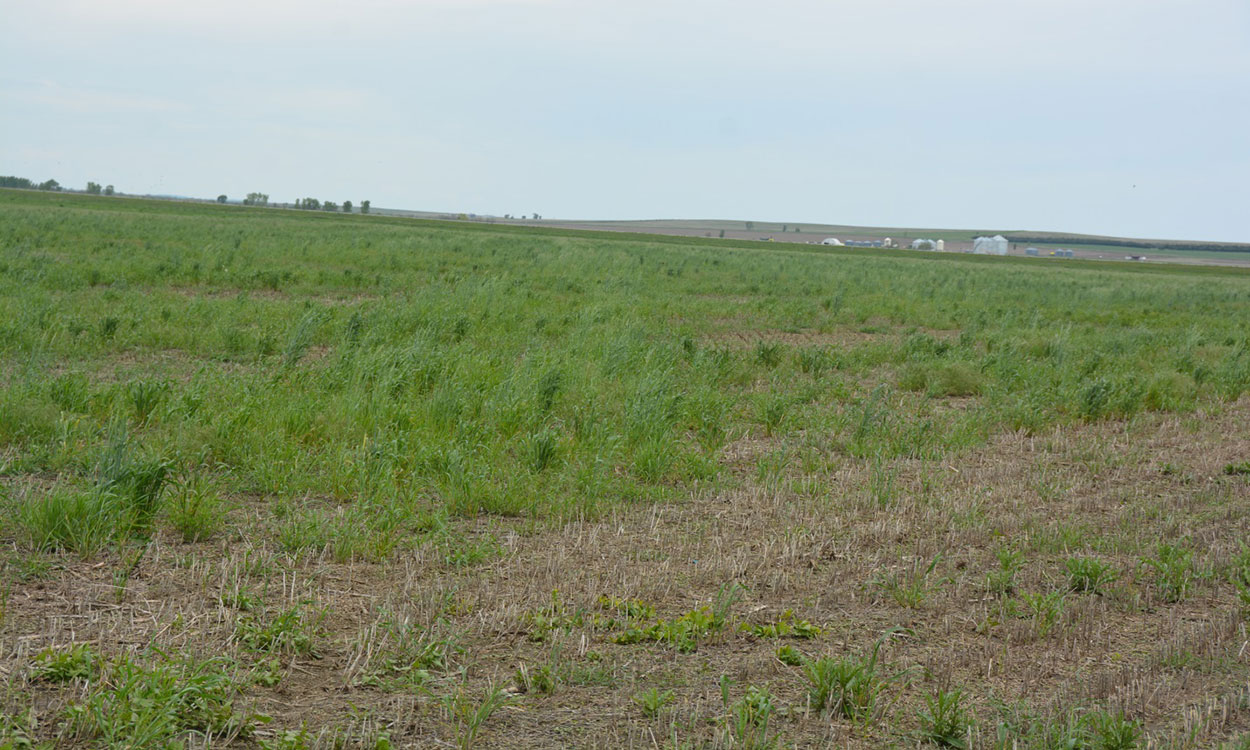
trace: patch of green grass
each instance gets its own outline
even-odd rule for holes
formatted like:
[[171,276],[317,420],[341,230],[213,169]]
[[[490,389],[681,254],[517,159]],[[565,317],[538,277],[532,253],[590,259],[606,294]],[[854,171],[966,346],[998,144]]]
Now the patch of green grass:
[[386,620],[377,630],[372,641],[360,647],[364,662],[356,682],[361,685],[375,686],[388,691],[395,692],[419,688],[430,680],[433,675],[443,675],[452,671],[455,657],[460,651],[453,638],[410,623]]
[[938,690],[935,694],[925,697],[925,707],[919,711],[920,727],[920,737],[923,741],[943,747],[956,748],[962,750],[968,747],[968,738],[971,721],[964,703],[964,696],[961,690]]
[[741,624],[739,629],[761,638],[782,638],[787,637],[799,639],[807,639],[814,638],[822,634],[823,629],[803,619],[795,617],[792,611],[786,609],[777,620],[771,623],[754,624],[746,623]]
[[663,707],[672,702],[674,698],[673,690],[660,691],[659,688],[653,687],[633,695],[632,699],[641,709],[644,715],[649,718],[655,718]]
[[164,509],[170,524],[183,540],[188,543],[207,540],[221,529],[225,521],[225,505],[215,482],[204,474],[192,474],[173,483]]
[[741,596],[741,588],[735,583],[723,585],[711,606],[700,607],[669,620],[660,619],[647,626],[639,627],[630,627],[614,637],[613,642],[620,644],[651,642],[669,645],[680,653],[691,653],[697,650],[699,642],[715,632],[722,630],[727,623],[731,607]]
[[509,703],[511,699],[504,689],[493,685],[487,687],[480,698],[475,698],[468,690],[466,686],[461,685],[458,689],[442,698],[442,703],[453,724],[456,747],[462,750],[470,750],[475,747],[485,722],[498,710]]
[[1223,469],[1224,475],[1237,476],[1245,476],[1250,475],[1250,460],[1236,462],[1227,464]]
[[817,713],[828,709],[845,718],[866,724],[876,717],[882,695],[891,683],[904,677],[905,673],[901,672],[888,677],[882,674],[879,653],[883,640],[878,640],[869,653],[839,657],[820,657],[813,659],[805,659],[802,665],[802,672],[808,684],[808,706]]
[[873,583],[888,594],[898,605],[909,608],[919,608],[936,587],[940,586],[943,581],[930,579],[941,559],[940,553],[924,567],[920,567],[922,563],[918,558],[910,570],[883,572],[874,579]]
[[1152,573],[1155,586],[1163,600],[1170,603],[1178,603],[1185,599],[1194,580],[1193,551],[1181,546],[1162,542],[1157,548],[1154,556],[1141,558],[1141,564]]
[[235,700],[239,690],[231,664],[221,660],[167,659],[157,652],[147,661],[128,656],[120,657],[105,668],[101,679],[93,683],[87,696],[69,707],[67,714],[73,734],[108,747],[165,747],[180,743],[190,736],[212,737],[219,741],[249,734],[255,718],[235,710]]
[[1016,588],[1016,577],[1024,564],[1024,552],[1011,545],[1003,545],[995,550],[995,555],[998,565],[986,574],[986,587],[993,595],[1002,596],[1014,593]]
[[317,656],[316,642],[320,634],[320,621],[325,614],[308,612],[304,606],[297,605],[270,616],[267,612],[245,615],[238,620],[235,629],[235,638],[246,648],[254,651],[273,654]]
[[91,648],[89,644],[82,643],[61,649],[45,649],[35,658],[32,670],[32,678],[52,682],[67,682],[77,679],[90,680],[97,674],[100,666],[100,659]]
[[729,706],[729,729],[735,746],[747,749],[761,749],[778,745],[779,736],[769,734],[769,724],[778,708],[768,687],[746,686],[745,694]]
[[1084,557],[1070,557],[1065,562],[1070,591],[1088,593],[1101,594],[1105,586],[1115,581],[1117,576],[1116,572],[1110,564],[1094,558]]

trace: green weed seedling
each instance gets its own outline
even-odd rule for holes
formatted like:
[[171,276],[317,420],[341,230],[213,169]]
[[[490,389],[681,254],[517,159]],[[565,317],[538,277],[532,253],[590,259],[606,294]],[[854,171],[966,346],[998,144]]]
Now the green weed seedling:
[[441,702],[453,723],[456,746],[462,750],[470,750],[475,747],[483,725],[495,711],[507,704],[511,699],[503,688],[493,685],[487,686],[480,700],[471,696],[466,686],[461,684],[456,691],[443,697]]
[[1016,576],[1022,568],[1024,563],[1024,552],[1012,546],[1005,545],[998,548],[995,553],[998,566],[987,573],[986,580],[987,589],[993,594],[1000,596],[1012,594],[1016,588]]
[[879,706],[879,699],[889,685],[905,676],[907,672],[901,672],[889,677],[883,676],[880,671],[879,651],[887,635],[875,643],[870,653],[840,657],[822,657],[804,660],[801,668],[808,685],[808,704],[810,709],[819,712],[828,709],[845,718],[867,724],[875,717]]
[[633,695],[633,700],[641,709],[646,717],[655,718],[663,707],[672,702],[674,698],[674,692],[670,690],[660,691],[656,686]]
[[269,618],[263,611],[257,615],[247,615],[239,619],[235,631],[235,637],[242,645],[252,651],[293,656],[302,655],[317,657],[315,643],[320,634],[319,623],[325,613],[310,614],[299,604]]
[[919,558],[914,562],[911,570],[906,572],[892,571],[880,574],[874,581],[875,585],[887,592],[896,603],[906,608],[917,608],[921,606],[934,588],[940,585],[942,581],[930,582],[930,577],[941,560],[940,553],[925,567],[921,570]]
[[558,686],[561,681],[558,672],[554,670],[551,664],[544,664],[531,668],[527,664],[522,664],[518,667],[515,677],[515,682],[520,692],[528,693],[536,692],[547,695],[555,693]]
[[792,645],[786,644],[778,647],[776,654],[778,661],[787,666],[801,666],[805,658],[801,652]]
[[106,747],[165,747],[177,744],[189,733],[204,738],[212,736],[217,742],[248,735],[259,717],[236,712],[234,703],[239,687],[230,664],[222,660],[169,659],[159,652],[153,652],[150,665],[126,655],[110,664],[85,698],[68,709],[69,726],[75,735],[96,741]]
[[1134,750],[1140,746],[1141,724],[1120,714],[1101,710],[1086,711],[1072,709],[1047,718],[1036,718],[1028,722],[1026,731],[1014,732],[1004,725],[999,728],[999,747],[1090,748],[1096,750]]
[[1071,557],[1064,562],[1067,572],[1069,589],[1074,592],[1101,594],[1103,587],[1115,580],[1117,576],[1111,565],[1100,560],[1086,557]]
[[582,610],[578,609],[571,611],[567,610],[559,594],[558,588],[552,590],[550,606],[537,612],[528,612],[522,615],[522,623],[527,627],[529,640],[537,642],[544,642],[548,640],[553,632],[558,630],[567,633],[583,625],[586,620],[586,615]]
[[213,536],[224,524],[225,508],[216,484],[206,476],[198,473],[188,475],[173,483],[166,506],[166,515],[170,523],[185,543],[204,541]]
[[62,649],[49,648],[43,651],[35,658],[32,673],[34,679],[52,682],[68,682],[76,679],[89,680],[97,675],[101,661],[88,644],[81,643]]
[[[772,695],[767,688],[759,688],[753,685],[748,687],[743,697],[729,706],[729,728],[736,746],[753,749],[770,748],[777,746],[778,737],[769,734],[768,727],[776,708]],[[726,683],[722,682],[723,698],[725,694]]]
[[315,745],[316,739],[308,730],[304,723],[298,730],[290,729],[278,731],[271,739],[260,739],[258,743],[261,750],[310,750]]
[[1141,563],[1153,573],[1155,586],[1165,602],[1176,603],[1183,601],[1187,595],[1194,577],[1192,561],[1192,550],[1174,544],[1162,543],[1157,547],[1155,556],[1142,558]]
[[960,690],[938,690],[934,695],[925,697],[925,708],[919,712],[920,725],[920,737],[923,741],[943,747],[956,748],[960,750],[967,748],[968,733],[971,723],[963,702],[964,696]]
[[777,638],[790,637],[800,639],[811,639],[822,634],[822,629],[806,620],[796,618],[791,610],[785,610],[775,623],[751,624],[745,623],[740,626],[740,630],[762,638]]
[[1223,474],[1231,476],[1250,476],[1250,460],[1236,462],[1227,464],[1223,469]]
[[433,674],[447,674],[453,670],[453,660],[461,650],[451,637],[439,635],[432,630],[419,627],[411,623],[398,623],[390,622],[379,628],[379,638],[382,642],[381,648],[370,658],[361,672],[356,684],[373,686],[389,691],[397,692],[419,688],[429,681]]
[[1238,554],[1234,557],[1229,570],[1229,578],[1236,590],[1241,606],[1250,613],[1250,547],[1242,542]]
[[1060,621],[1064,612],[1066,603],[1066,591],[1057,590],[1045,593],[1026,593],[1020,597],[1025,606],[1025,615],[1033,620],[1035,632],[1038,638],[1046,638]]
[[704,606],[686,613],[672,620],[658,620],[649,626],[629,628],[614,638],[613,642],[620,644],[652,642],[670,645],[680,653],[691,653],[697,650],[699,642],[712,633],[722,630],[727,623],[731,608],[741,597],[743,589],[735,582],[722,585],[711,607]]

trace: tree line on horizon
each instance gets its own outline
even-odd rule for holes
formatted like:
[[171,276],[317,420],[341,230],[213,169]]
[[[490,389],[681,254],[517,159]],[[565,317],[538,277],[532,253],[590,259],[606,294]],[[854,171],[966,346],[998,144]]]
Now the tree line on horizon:
[[[28,178],[13,176],[0,176],[0,188],[8,188],[49,191],[62,191],[66,189],[56,180],[50,179],[38,183]],[[290,205],[297,209],[352,213],[355,206],[351,200],[343,201],[341,205],[332,201],[323,201],[313,198],[303,198]],[[83,192],[94,195],[114,196],[116,192],[114,185],[102,185],[94,181],[88,181]],[[243,205],[266,207],[270,205],[268,193],[250,192],[242,201]],[[362,200],[359,205],[359,213],[369,214],[371,209],[371,200]],[[229,203],[227,194],[221,194],[216,197],[216,202],[222,204]]]

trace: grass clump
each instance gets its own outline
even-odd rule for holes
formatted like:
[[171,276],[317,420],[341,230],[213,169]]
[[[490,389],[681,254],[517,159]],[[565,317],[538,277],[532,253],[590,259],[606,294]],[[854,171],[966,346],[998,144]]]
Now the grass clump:
[[372,644],[364,644],[359,648],[364,663],[355,684],[375,687],[394,692],[422,686],[435,674],[446,674],[452,670],[454,656],[459,650],[452,638],[442,636],[430,629],[422,628],[411,623],[387,621],[374,634]]
[[743,631],[762,638],[780,638],[789,637],[799,639],[809,639],[817,637],[823,633],[822,629],[806,620],[800,618],[796,618],[791,610],[787,610],[773,623],[754,624],[744,623],[738,628]]
[[33,679],[51,682],[66,682],[78,679],[89,680],[96,676],[100,667],[100,659],[91,648],[89,644],[81,643],[61,649],[50,648],[43,651],[35,658],[32,673]]
[[[769,690],[751,685],[739,700],[728,706],[729,714],[728,718],[729,726],[735,745],[745,748],[770,748],[777,745],[778,737],[769,734],[769,724],[777,707]],[[727,680],[722,676],[722,697],[727,699],[728,689]]]
[[1111,565],[1100,560],[1086,557],[1071,557],[1064,562],[1067,573],[1069,589],[1075,592],[1101,594],[1104,586],[1114,581],[1117,576],[1115,571]]
[[1226,464],[1223,470],[1223,474],[1231,476],[1250,476],[1250,460]]
[[918,558],[909,571],[890,571],[878,575],[874,581],[875,585],[886,592],[898,605],[912,609],[920,607],[928,597],[933,589],[941,585],[942,581],[930,582],[930,577],[942,559],[939,553],[927,566],[920,568],[921,562]]
[[253,651],[273,654],[317,656],[315,642],[320,633],[319,623],[324,614],[313,615],[305,611],[304,606],[296,605],[269,618],[263,611],[256,615],[244,615],[236,624],[235,637],[243,646]]
[[484,724],[497,710],[510,702],[511,698],[502,687],[493,685],[487,686],[480,698],[474,698],[463,684],[458,689],[442,698],[442,704],[453,724],[456,747],[462,750],[471,750],[476,744]]
[[808,684],[808,704],[810,709],[819,712],[827,709],[847,719],[866,723],[876,717],[880,697],[891,683],[903,677],[907,673],[899,673],[889,677],[884,676],[880,670],[879,654],[884,638],[876,642],[868,654],[852,655],[840,657],[819,657],[815,659],[805,659],[802,664],[802,673]]
[[968,747],[968,736],[971,722],[964,704],[964,696],[961,690],[939,690],[934,694],[925,698],[925,707],[919,712],[920,726],[920,739],[931,744],[962,750]]
[[1024,552],[1010,545],[1005,545],[998,548],[995,552],[997,567],[990,570],[986,576],[986,586],[990,593],[999,596],[1009,595],[1015,592],[1017,575],[1024,565]]
[[116,429],[96,468],[94,485],[86,487],[60,486],[45,494],[29,492],[13,501],[10,514],[32,547],[41,551],[70,551],[85,557],[93,556],[113,544],[122,544],[135,537],[145,538],[150,531],[154,517],[159,509],[170,467],[168,461],[144,457],[135,450],[125,433]]
[[189,543],[203,541],[212,537],[224,525],[225,507],[215,483],[204,475],[194,474],[173,484],[165,508],[167,520],[184,542]]
[[644,715],[649,718],[655,718],[663,707],[672,702],[675,693],[671,690],[660,691],[656,686],[633,695],[632,699],[641,709]]
[[1192,561],[1193,551],[1181,546],[1162,542],[1157,548],[1154,557],[1142,557],[1141,564],[1153,574],[1154,585],[1164,601],[1171,603],[1179,603],[1185,599],[1194,578],[1194,573]]
[[712,605],[697,608],[670,620],[660,619],[648,626],[630,628],[613,638],[613,642],[620,644],[651,642],[669,645],[681,653],[691,653],[697,650],[699,642],[715,632],[722,630],[727,623],[731,607],[740,598],[742,590],[735,582],[721,587]]
[[82,490],[70,488],[59,488],[43,496],[28,495],[18,500],[12,516],[17,526],[21,528],[31,546],[40,551],[70,551],[84,557],[90,557],[106,548],[117,536],[120,510],[116,497],[98,490]]
[[68,709],[69,724],[74,734],[109,747],[160,747],[179,746],[189,736],[222,740],[248,734],[254,717],[237,713],[233,704],[239,689],[229,663],[222,660],[168,659],[158,652],[153,663],[147,664],[129,656],[123,656],[109,666],[87,697]]

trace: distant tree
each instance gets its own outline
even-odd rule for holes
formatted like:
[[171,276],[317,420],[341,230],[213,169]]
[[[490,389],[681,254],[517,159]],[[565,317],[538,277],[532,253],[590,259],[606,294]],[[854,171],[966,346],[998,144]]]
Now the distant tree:
[[350,200],[347,200],[342,203],[344,213],[352,213],[353,204]]
[[59,191],[62,189],[60,184],[54,179],[51,179],[39,184],[38,189],[50,191]]
[[725,236],[725,230],[721,229],[719,233],[719,238],[724,238]]
[[360,205],[361,213],[366,214],[370,213],[371,201],[367,200],[363,200]]
[[537,220],[541,219],[541,216],[537,213],[533,213],[532,216],[533,220]]
[[247,194],[247,197],[243,200],[244,205],[257,206],[267,206],[269,202],[269,196],[270,195],[258,192],[252,192]]
[[110,185],[105,186],[103,190],[103,194],[107,196],[111,196],[115,194],[115,190],[114,186],[110,184]]
[[783,233],[787,232],[788,231],[788,227],[787,225],[783,225],[782,232]]
[[306,210],[319,210],[321,207],[321,203],[318,199],[312,198],[304,198],[297,203],[297,207]]
[[86,186],[86,191],[88,194],[99,195],[102,191],[102,186],[98,183],[91,181],[89,181]]
[[331,201],[324,201],[322,204],[322,209],[326,211],[335,212],[339,210],[339,208],[337,204]]
[[799,233],[800,231],[800,227],[795,226],[794,231],[795,233]]
[[37,187],[30,179],[13,176],[0,176],[0,187],[27,189],[31,189]]
[[227,195],[223,194],[217,196],[216,201],[219,203],[223,204],[227,203],[228,199]]
[[746,220],[745,225],[746,230],[750,231],[754,230],[754,222],[752,221],[747,221]]

